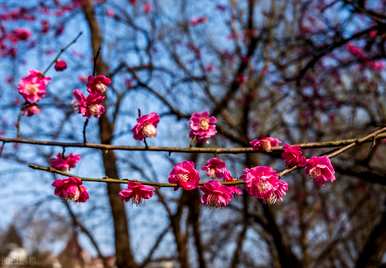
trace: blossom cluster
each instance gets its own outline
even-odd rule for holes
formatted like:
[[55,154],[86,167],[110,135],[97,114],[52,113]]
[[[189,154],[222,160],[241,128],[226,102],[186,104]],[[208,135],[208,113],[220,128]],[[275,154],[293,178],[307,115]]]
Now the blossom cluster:
[[[270,166],[258,166],[244,169],[239,181],[232,175],[225,162],[218,157],[212,157],[201,168],[211,180],[205,182],[201,182],[200,174],[193,161],[183,161],[175,165],[169,174],[168,182],[187,191],[198,189],[202,192],[201,203],[209,206],[220,207],[227,206],[232,200],[234,196],[241,195],[242,191],[235,185],[244,184],[247,194],[269,203],[274,203],[282,201],[288,189],[288,184],[280,178],[280,174]],[[316,185],[321,186],[327,182],[335,181],[334,169],[329,158],[325,156],[318,157],[314,156],[307,160],[299,146],[285,144],[283,147],[282,158],[288,168],[296,167],[305,168],[306,172],[313,178]],[[88,76],[86,87],[88,95],[84,95],[81,90],[76,89],[72,92],[75,98],[73,102],[75,110],[86,118],[93,116],[98,118],[106,112],[104,104],[107,89],[112,80],[104,75]],[[36,104],[46,93],[46,88],[50,78],[38,71],[32,69],[28,75],[22,78],[17,89],[26,101],[25,112],[28,115],[36,114],[38,108]],[[217,119],[208,112],[193,112],[188,123],[190,128],[189,136],[195,144],[202,145],[217,134]],[[55,194],[65,199],[77,202],[86,202],[89,197],[87,190],[82,184],[82,179],[75,177],[70,177],[65,179],[57,179],[52,184],[55,188]],[[157,134],[157,127],[160,121],[160,115],[153,112],[138,117],[132,131],[134,139],[144,141],[147,147],[146,138],[155,138]],[[154,186],[144,184],[137,181],[129,181],[126,189],[120,191],[119,195],[122,200],[126,201],[130,200],[138,205],[144,199],[150,199],[156,190]],[[70,154],[66,156],[63,151],[50,160],[51,168],[66,172],[75,167],[81,157],[77,154]],[[259,151],[270,152],[282,143],[279,139],[267,136],[251,140],[250,144],[254,150]],[[55,68],[62,71],[66,66],[64,61],[57,60]]]
[[[176,188],[182,188],[183,190],[190,191],[198,189],[202,192],[200,200],[202,204],[215,207],[224,207],[230,204],[234,197],[242,194],[242,190],[237,185],[244,184],[246,192],[250,195],[263,201],[272,204],[283,201],[288,189],[288,183],[281,179],[279,173],[271,167],[267,166],[258,166],[244,169],[239,181],[232,175],[225,162],[217,156],[209,159],[201,168],[210,179],[205,182],[201,182],[201,178],[199,170],[197,170],[194,162],[186,160],[176,164],[171,171],[168,177],[168,182]],[[314,156],[309,159],[306,159],[299,146],[293,146],[286,144],[283,147],[282,157],[287,167],[298,167],[305,168],[306,173],[313,178],[316,185],[321,186],[327,182],[331,182],[335,180],[334,169],[328,156]],[[58,179],[54,181],[55,194],[65,199],[77,202],[84,202],[88,200],[88,194],[86,189],[82,184],[81,178],[71,177],[66,179]],[[120,191],[118,196],[124,201],[131,201],[135,204],[139,204],[144,200],[150,199],[156,190],[157,186],[147,185],[142,182],[136,181],[129,181],[126,188]],[[58,154],[50,162],[52,168],[63,171],[67,171],[71,168],[75,167],[80,158],[78,154],[70,154],[66,156],[63,154]],[[282,142],[275,138],[265,137],[251,142],[256,150],[267,151],[271,151],[273,147],[278,145]],[[147,122],[144,126],[153,125],[150,129],[155,128],[160,119],[153,113],[144,117],[138,119],[139,124]],[[137,126],[139,128],[133,128],[134,135],[139,135],[138,138],[146,136],[147,131]]]
[[74,98],[73,105],[75,110],[83,116],[88,118],[93,116],[98,118],[105,113],[105,108],[104,104],[106,91],[107,91],[107,87],[111,84],[111,79],[103,75],[97,75],[95,76],[88,76],[87,87],[88,96],[84,95],[80,89],[75,89],[73,92]]
[[37,103],[46,95],[47,87],[48,84],[51,79],[50,77],[46,77],[42,72],[35,70],[30,70],[28,74],[21,79],[18,85],[18,91],[20,95],[24,98],[25,102],[21,111],[23,115],[27,116],[31,116],[40,112],[40,109]]

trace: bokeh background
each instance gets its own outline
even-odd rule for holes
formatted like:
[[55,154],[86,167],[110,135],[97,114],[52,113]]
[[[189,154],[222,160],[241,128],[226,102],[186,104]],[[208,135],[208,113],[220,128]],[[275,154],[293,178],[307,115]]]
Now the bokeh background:
[[[0,0],[0,136],[15,137],[18,114],[23,101],[17,92],[17,81],[31,69],[44,70],[60,50],[81,32],[82,36],[61,57],[69,66],[64,72],[56,72],[53,68],[47,73],[52,78],[47,95],[40,103],[41,113],[31,117],[21,117],[20,137],[31,139],[82,142],[83,117],[72,108],[72,91],[76,88],[86,91],[84,80],[93,72],[94,56],[100,47],[101,51],[95,70],[111,77],[113,82],[107,93],[107,113],[99,120],[91,118],[87,130],[88,142],[130,145],[143,145],[133,139],[131,130],[140,108],[142,113],[157,112],[162,115],[157,138],[149,141],[150,145],[185,147],[189,145],[188,120],[192,112],[208,111],[218,118],[218,135],[204,146],[225,147],[246,147],[250,139],[264,135],[276,136],[288,144],[360,137],[386,124],[385,60],[386,52],[386,2],[381,0],[242,0],[145,0]],[[18,260],[28,267],[184,267],[379,267],[385,265],[386,233],[385,187],[386,183],[386,143],[380,140],[354,148],[333,160],[337,181],[320,189],[301,171],[295,171],[284,178],[290,185],[283,204],[269,205],[246,195],[235,199],[229,207],[220,210],[199,205],[199,193],[160,189],[154,198],[138,206],[122,203],[117,196],[117,186],[86,182],[92,198],[85,204],[68,203],[54,196],[51,184],[55,175],[30,170],[28,163],[47,165],[49,159],[63,148],[4,143],[0,164],[0,247],[1,265]],[[85,148],[67,148],[66,152],[81,153],[81,162],[71,173],[92,177],[115,176],[164,182],[176,162],[193,159],[199,169],[211,155],[90,150]],[[279,154],[255,154],[221,155],[236,178],[246,166],[269,165],[279,170],[285,168]],[[327,152],[332,148],[305,150],[307,157]],[[21,29],[29,34],[19,35]]]

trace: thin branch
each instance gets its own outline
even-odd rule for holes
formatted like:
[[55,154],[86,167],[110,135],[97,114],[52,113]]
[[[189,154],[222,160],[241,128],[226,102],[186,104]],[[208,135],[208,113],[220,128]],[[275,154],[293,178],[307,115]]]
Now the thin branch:
[[87,144],[87,139],[86,132],[87,126],[89,122],[89,118],[86,118],[86,119],[83,126],[83,132],[82,130],[83,136],[83,144]]
[[[143,146],[133,146],[119,145],[83,143],[79,143],[48,140],[39,140],[19,138],[14,138],[0,137],[0,142],[12,143],[28,144],[42,146],[55,146],[69,148],[86,148],[104,150],[139,151],[151,151],[177,153],[202,153],[225,154],[233,154],[256,153],[262,152],[249,147],[235,147],[231,148],[219,147],[184,147],[162,146],[150,146],[146,148]],[[358,139],[356,138],[352,138],[350,139],[346,139],[318,142],[314,142],[294,144],[304,149],[333,148],[355,143]],[[386,133],[382,133],[374,137],[375,140],[386,139]],[[272,148],[272,153],[279,152],[283,150],[282,146]],[[367,139],[363,142],[372,142],[372,139]],[[262,153],[268,153],[267,151]]]
[[[101,178],[95,178],[81,177],[62,171],[54,169],[55,168],[41,166],[33,164],[29,164],[30,168],[34,169],[48,172],[58,174],[69,177],[77,177],[84,181],[94,182],[113,183],[126,183],[130,181],[134,182],[138,182],[142,184],[147,185],[158,187],[171,187],[175,188],[179,186],[176,184],[156,182],[143,181],[134,179],[122,179],[105,177]],[[367,141],[371,140],[375,138],[380,134],[386,131],[386,127],[379,129],[374,131],[364,137],[356,139],[350,144],[334,151],[326,155],[331,158],[335,157],[350,149]],[[288,174],[297,169],[297,166],[291,168],[285,169],[279,173],[279,177],[283,177]],[[243,185],[245,181],[241,180],[236,180],[229,182],[220,182],[224,185]],[[199,185],[202,185],[206,182],[200,182]]]
[[77,36],[69,43],[64,47],[60,49],[60,50],[53,60],[50,63],[47,67],[43,72],[43,74],[46,74],[49,70],[59,58],[68,48],[77,42],[77,41],[83,33],[84,32],[79,32]]

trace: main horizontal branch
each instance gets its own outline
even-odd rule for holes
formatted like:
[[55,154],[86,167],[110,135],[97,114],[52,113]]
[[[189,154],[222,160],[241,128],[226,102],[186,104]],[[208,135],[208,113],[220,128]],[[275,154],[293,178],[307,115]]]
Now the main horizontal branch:
[[[234,154],[255,153],[260,152],[250,147],[236,147],[232,148],[216,147],[182,147],[160,146],[137,146],[115,145],[104,144],[82,143],[65,142],[48,140],[38,140],[18,138],[12,138],[0,137],[0,142],[7,143],[14,143],[35,145],[42,146],[55,146],[65,148],[88,148],[108,151],[112,150],[133,151],[151,151],[158,152],[181,153],[203,153],[226,154]],[[294,144],[304,149],[329,148],[341,147],[356,142],[357,138],[353,138],[349,139],[344,139],[329,141]],[[386,132],[376,136],[374,139],[381,139],[386,138]],[[272,152],[277,152],[282,150],[282,146],[272,147]],[[370,142],[373,140],[366,140],[366,142]]]
[[[144,181],[135,179],[117,178],[111,178],[107,177],[97,178],[82,177],[78,176],[62,171],[49,167],[42,166],[34,164],[29,164],[29,167],[36,170],[39,170],[48,172],[61,175],[68,177],[76,177],[82,180],[83,181],[94,182],[115,183],[119,183],[138,182],[142,184],[147,185],[158,187],[170,187],[175,188],[179,186],[176,184],[170,183],[166,183],[151,181]],[[228,182],[222,182],[222,184],[227,185],[238,185],[243,184],[245,183],[241,180],[234,180],[236,181]],[[202,185],[206,182],[200,182],[200,185]]]

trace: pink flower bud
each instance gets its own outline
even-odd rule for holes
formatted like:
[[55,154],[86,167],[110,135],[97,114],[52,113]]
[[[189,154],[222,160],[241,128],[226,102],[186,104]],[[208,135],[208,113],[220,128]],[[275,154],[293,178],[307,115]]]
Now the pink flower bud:
[[59,59],[55,62],[55,66],[54,67],[56,71],[62,71],[66,69],[67,68],[67,64],[64,60],[60,59]]

